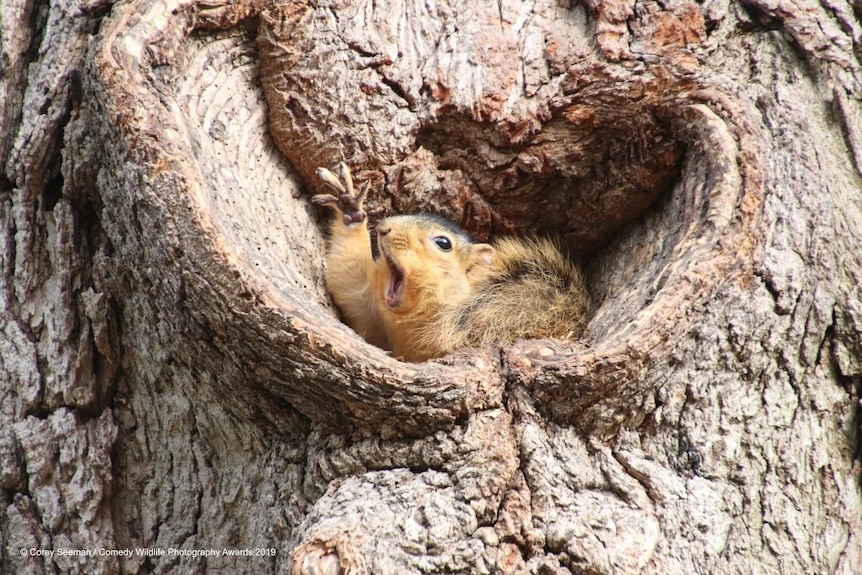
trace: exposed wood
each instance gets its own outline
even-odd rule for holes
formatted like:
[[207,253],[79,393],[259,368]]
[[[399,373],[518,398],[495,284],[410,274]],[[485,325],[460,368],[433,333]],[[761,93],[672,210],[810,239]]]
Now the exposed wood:
[[[281,573],[862,573],[862,498],[858,449],[862,387],[862,75],[858,10],[847,1],[781,3],[595,0],[571,2],[236,1],[216,2],[136,0],[125,4],[4,2],[0,62],[0,317],[0,571],[22,573],[276,572]],[[344,160],[372,184],[371,217],[430,209],[455,219],[479,237],[506,233],[553,234],[586,268],[598,310],[582,339],[519,342],[504,348],[472,350],[424,364],[398,363],[341,324],[323,286],[323,230],[310,200],[315,168]],[[59,555],[59,549],[165,549],[166,555]],[[256,556],[194,557],[195,549],[259,549]]]

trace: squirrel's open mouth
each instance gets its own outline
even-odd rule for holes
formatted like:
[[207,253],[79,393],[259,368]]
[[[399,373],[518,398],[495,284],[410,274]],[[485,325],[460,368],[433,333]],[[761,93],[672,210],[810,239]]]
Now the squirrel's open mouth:
[[391,308],[398,307],[401,303],[404,290],[404,274],[393,260],[386,254],[384,254],[385,261],[389,269],[390,275],[389,281],[387,285],[385,296],[387,306]]

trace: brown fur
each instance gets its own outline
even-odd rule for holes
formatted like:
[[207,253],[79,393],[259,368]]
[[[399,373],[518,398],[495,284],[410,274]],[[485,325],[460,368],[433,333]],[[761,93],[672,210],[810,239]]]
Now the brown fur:
[[[341,216],[332,220],[327,273],[328,288],[347,323],[371,343],[392,351],[397,357],[416,362],[434,358],[461,348],[511,342],[520,337],[577,337],[583,330],[591,311],[590,299],[580,270],[563,257],[555,245],[546,240],[503,239],[493,245],[472,242],[467,235],[448,222],[427,214],[388,218],[378,224],[379,259],[372,260],[369,234],[361,206],[363,189],[352,202],[343,193],[340,200],[330,195],[315,196],[315,203],[334,206]],[[326,170],[319,170],[325,183],[336,190],[353,196],[352,182],[346,167],[341,167],[341,182]],[[452,249],[444,250],[435,242],[447,239]]]
[[507,238],[495,243],[495,260],[492,273],[476,284],[469,298],[462,302],[450,302],[438,316],[437,321],[427,325],[423,333],[428,346],[448,352],[459,348],[511,342],[518,338],[569,338],[581,335],[591,311],[591,302],[580,270],[567,261],[553,244],[546,240],[523,240]]

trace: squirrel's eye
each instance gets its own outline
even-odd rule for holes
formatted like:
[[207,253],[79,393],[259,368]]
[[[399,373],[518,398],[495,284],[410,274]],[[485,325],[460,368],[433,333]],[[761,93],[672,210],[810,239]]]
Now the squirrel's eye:
[[431,239],[442,251],[447,252],[452,249],[452,244],[449,238],[442,236],[437,236]]

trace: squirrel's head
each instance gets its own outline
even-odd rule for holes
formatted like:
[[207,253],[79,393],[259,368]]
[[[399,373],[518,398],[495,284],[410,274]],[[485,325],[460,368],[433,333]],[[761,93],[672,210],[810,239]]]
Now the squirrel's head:
[[374,286],[375,294],[384,312],[400,315],[426,315],[435,313],[442,305],[458,303],[467,297],[476,281],[489,273],[494,260],[494,249],[490,244],[474,243],[466,233],[453,224],[438,216],[427,214],[393,216],[380,222],[377,227],[379,258],[376,264]]

